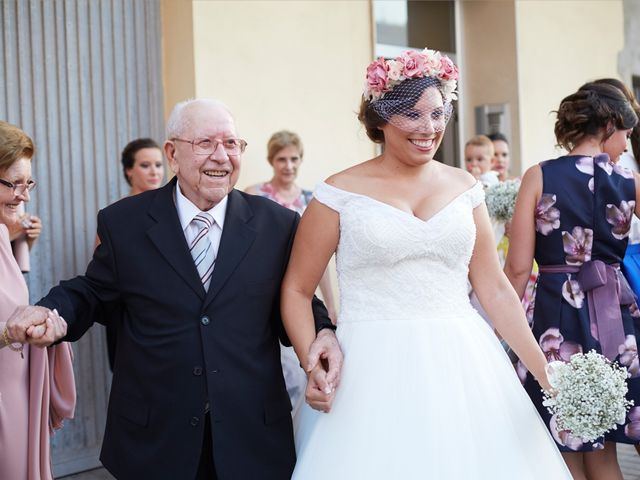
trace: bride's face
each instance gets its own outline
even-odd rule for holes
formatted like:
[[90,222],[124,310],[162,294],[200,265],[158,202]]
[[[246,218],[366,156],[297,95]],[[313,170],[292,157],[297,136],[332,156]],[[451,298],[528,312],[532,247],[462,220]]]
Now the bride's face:
[[[436,87],[430,87],[424,91],[412,109],[390,118],[388,123],[381,127],[385,137],[385,152],[390,154],[405,162],[413,164],[424,164],[432,159],[442,140],[446,124],[446,120],[442,96]],[[402,125],[402,129],[393,125]]]

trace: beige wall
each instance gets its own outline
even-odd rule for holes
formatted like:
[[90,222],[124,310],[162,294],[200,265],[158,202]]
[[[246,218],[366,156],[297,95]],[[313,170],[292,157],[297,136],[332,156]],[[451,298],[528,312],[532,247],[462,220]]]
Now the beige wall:
[[266,160],[266,143],[272,133],[280,129],[291,129],[301,136],[305,149],[305,160],[298,179],[302,186],[310,188],[328,175],[372,156],[374,150],[355,117],[364,80],[364,72],[372,54],[370,14],[368,1],[351,1],[193,1],[193,35],[195,70],[195,96],[221,98],[235,113],[239,134],[250,143],[243,159],[242,173],[238,184],[239,188],[271,178],[272,171]]
[[516,13],[520,110],[520,125],[523,163],[528,166],[563,153],[554,148],[555,140],[553,133],[555,118],[551,111],[557,109],[562,98],[574,92],[583,83],[601,77],[618,77],[617,59],[623,47],[623,8],[621,0],[609,0],[582,2],[558,0],[550,1],[516,1]]
[[194,43],[193,38],[193,16],[191,0],[162,0],[161,6],[162,22],[163,73],[164,93],[164,111],[167,118],[172,108],[179,101],[195,97]]
[[460,101],[464,111],[464,123],[461,130],[463,144],[476,133],[475,116],[475,107],[484,104],[509,104],[511,119],[511,148],[513,161],[512,174],[520,174],[520,133],[518,119],[519,105],[514,0],[498,1],[486,1],[460,2],[461,28],[460,37],[462,42],[460,70],[462,78]]

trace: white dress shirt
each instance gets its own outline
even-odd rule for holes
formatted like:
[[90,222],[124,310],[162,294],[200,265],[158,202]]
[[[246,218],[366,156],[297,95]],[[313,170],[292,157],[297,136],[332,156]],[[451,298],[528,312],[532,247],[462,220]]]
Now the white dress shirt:
[[[192,223],[193,219],[202,211],[197,207],[188,199],[184,195],[181,191],[179,181],[176,183],[176,206],[180,222],[188,245],[191,245],[191,243],[196,236],[199,230],[198,226]],[[208,234],[214,253],[216,259],[217,257],[223,228],[225,219],[228,196],[225,196],[221,201],[212,208],[205,212],[213,217],[215,222]]]

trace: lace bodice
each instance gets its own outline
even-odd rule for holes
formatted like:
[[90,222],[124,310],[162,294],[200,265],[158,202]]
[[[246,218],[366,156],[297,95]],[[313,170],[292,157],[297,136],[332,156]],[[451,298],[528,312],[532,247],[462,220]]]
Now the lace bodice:
[[480,183],[459,195],[426,221],[373,198],[339,189],[321,182],[314,193],[317,200],[340,214],[340,238],[336,253],[336,258],[341,304],[340,322],[420,320],[456,316],[471,309],[467,292],[468,267],[475,241],[475,226],[472,210],[484,200],[484,192]]

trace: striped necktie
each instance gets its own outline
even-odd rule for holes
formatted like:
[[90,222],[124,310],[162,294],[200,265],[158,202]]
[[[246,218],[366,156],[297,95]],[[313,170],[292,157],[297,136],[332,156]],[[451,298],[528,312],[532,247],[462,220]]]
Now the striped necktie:
[[212,216],[204,211],[195,216],[191,223],[199,228],[196,236],[192,241],[190,245],[190,252],[194,261],[205,290],[208,290],[209,285],[212,274],[215,261],[216,260],[213,247],[209,238],[209,232],[215,222]]

